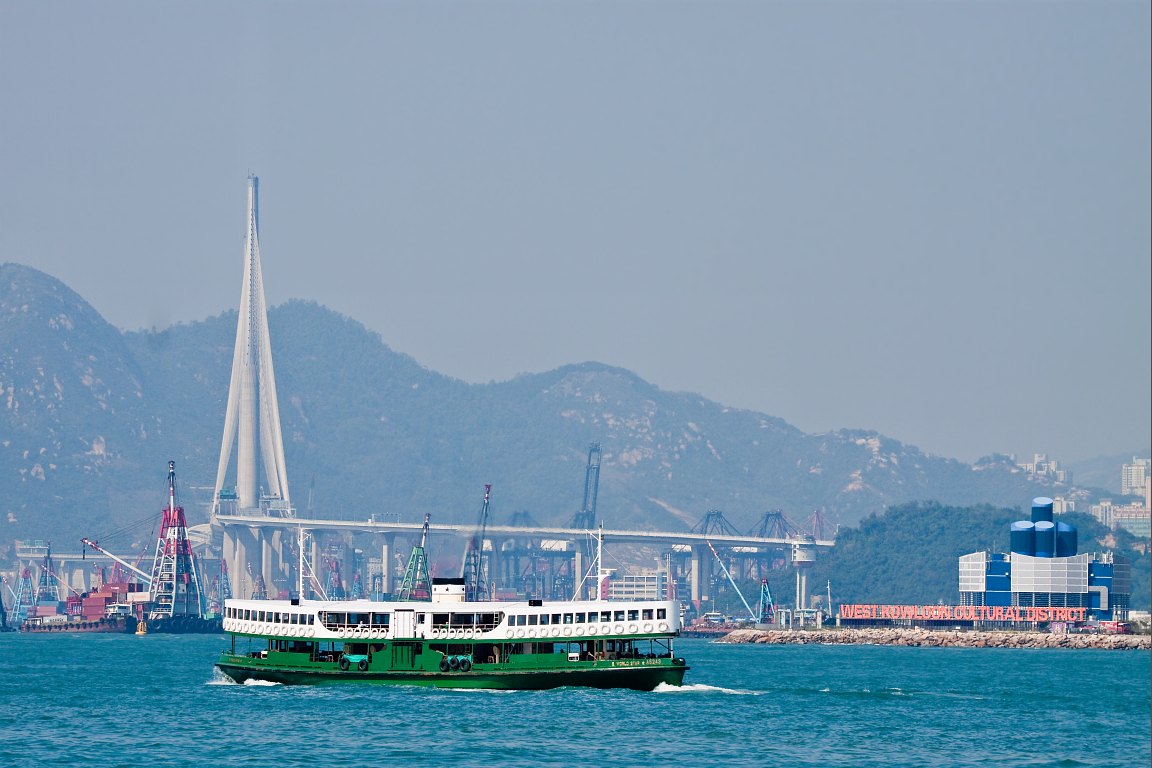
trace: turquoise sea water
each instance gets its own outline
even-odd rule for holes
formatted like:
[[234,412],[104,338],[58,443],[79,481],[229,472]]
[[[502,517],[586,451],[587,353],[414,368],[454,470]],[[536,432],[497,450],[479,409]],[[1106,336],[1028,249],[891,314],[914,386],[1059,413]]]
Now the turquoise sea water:
[[865,646],[738,646],[682,639],[677,648],[692,666],[683,688],[645,692],[568,689],[543,692],[443,691],[360,685],[301,687],[229,684],[212,673],[222,636],[19,635],[0,634],[0,766],[432,766],[908,766],[1148,766],[1150,762],[1150,655],[1145,652],[916,648]]

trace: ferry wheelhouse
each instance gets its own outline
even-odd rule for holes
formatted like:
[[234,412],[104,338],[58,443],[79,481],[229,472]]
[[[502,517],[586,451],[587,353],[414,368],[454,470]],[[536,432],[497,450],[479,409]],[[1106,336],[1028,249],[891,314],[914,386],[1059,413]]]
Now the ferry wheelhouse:
[[433,579],[431,600],[409,602],[280,600],[226,600],[222,625],[231,642],[215,665],[224,675],[240,683],[250,679],[290,684],[358,681],[446,688],[543,689],[567,686],[652,690],[662,683],[680,685],[688,668],[684,659],[677,656],[673,645],[681,626],[677,601],[577,601],[465,602],[464,579]]

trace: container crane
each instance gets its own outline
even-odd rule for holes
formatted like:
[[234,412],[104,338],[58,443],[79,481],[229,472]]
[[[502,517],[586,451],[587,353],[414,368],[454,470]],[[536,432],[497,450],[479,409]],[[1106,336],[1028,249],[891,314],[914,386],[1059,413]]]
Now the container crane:
[[775,609],[774,602],[769,587],[767,579],[763,578],[761,583],[758,624],[771,624],[775,623]]
[[477,527],[468,543],[462,570],[465,587],[465,602],[486,600],[488,596],[487,581],[487,572],[483,550],[486,531],[486,525],[489,512],[491,484],[486,484],[483,503],[478,522]]
[[405,572],[398,597],[398,601],[407,601],[431,598],[432,588],[425,548],[428,534],[430,515],[425,513],[424,521],[419,545],[413,548],[408,565]]

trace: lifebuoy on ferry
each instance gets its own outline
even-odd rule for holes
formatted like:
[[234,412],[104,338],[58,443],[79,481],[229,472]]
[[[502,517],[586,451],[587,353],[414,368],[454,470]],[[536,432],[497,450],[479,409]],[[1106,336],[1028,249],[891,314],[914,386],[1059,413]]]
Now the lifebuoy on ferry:
[[598,628],[595,624],[591,626],[589,626],[587,631],[589,635],[596,635],[598,632]]
[[636,623],[632,623],[628,625],[628,631],[630,634],[634,634],[638,631],[638,627]]
[[575,629],[575,634],[578,636],[583,636],[585,633],[585,628],[582,626],[577,626]]
[[515,633],[513,629],[510,629],[506,630],[506,636],[507,638],[511,638],[513,637]]
[[624,628],[622,624],[616,624],[614,627],[614,632],[617,634],[622,634],[624,630]]
[[563,628],[563,634],[566,636],[571,636],[572,634],[572,628],[567,626]]
[[520,629],[516,630],[516,636],[519,638],[523,638],[525,635],[525,630],[523,629]]
[[560,635],[561,631],[559,627],[554,627],[551,629],[551,633],[553,637],[557,637]]
[[307,636],[310,637],[314,637],[315,635],[315,630],[311,628],[308,628],[307,632]]
[[652,622],[646,622],[643,626],[643,631],[646,633],[650,633],[653,628]]
[[661,622],[658,626],[659,632],[667,632],[669,629],[669,625],[665,622]]
[[528,631],[528,637],[532,638],[536,637],[536,630],[530,628]]

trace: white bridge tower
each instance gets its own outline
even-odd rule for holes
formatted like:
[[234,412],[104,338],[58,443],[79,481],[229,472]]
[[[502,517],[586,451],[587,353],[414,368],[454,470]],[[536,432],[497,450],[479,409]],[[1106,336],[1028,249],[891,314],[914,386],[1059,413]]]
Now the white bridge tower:
[[[258,177],[250,175],[248,179],[248,213],[243,282],[223,437],[213,498],[213,515],[230,513],[253,514],[258,510],[264,514],[286,517],[294,517],[289,492],[262,278],[258,228]],[[224,487],[234,445],[236,449],[236,477],[234,489]],[[263,485],[258,485],[257,452],[263,472]]]
[[[243,281],[221,450],[213,495],[212,520],[222,515],[296,517],[290,498],[264,294],[259,240],[258,177],[248,176],[247,225]],[[282,532],[257,532],[236,526],[223,526],[223,557],[230,573],[237,575],[256,572],[250,590],[263,583],[275,597],[280,586],[291,586],[294,562],[284,554],[292,548]],[[235,486],[226,486],[234,446],[235,456]],[[235,594],[247,598],[250,592],[237,586]]]

